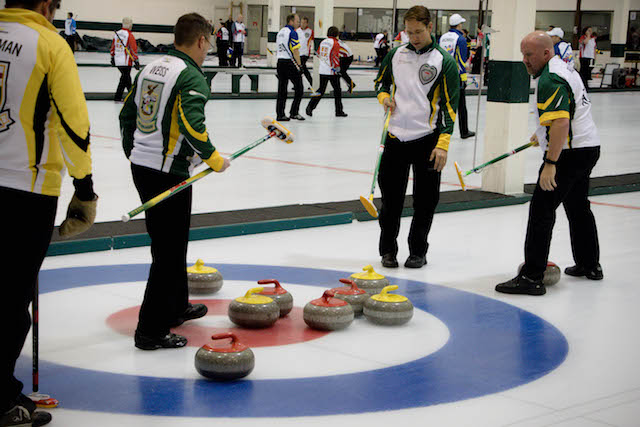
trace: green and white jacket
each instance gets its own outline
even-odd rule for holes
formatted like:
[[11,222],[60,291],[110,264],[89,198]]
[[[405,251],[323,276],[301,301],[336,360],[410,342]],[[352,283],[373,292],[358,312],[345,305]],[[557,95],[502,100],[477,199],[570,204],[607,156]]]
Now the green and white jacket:
[[158,59],[148,65],[137,75],[133,86],[126,99],[120,115],[120,124],[123,146],[126,155],[133,164],[184,177],[190,176],[191,172],[202,160],[215,170],[220,170],[224,161],[210,141],[206,128],[204,108],[210,93],[210,89],[200,68],[188,55],[178,51],[170,51],[168,55]]
[[397,107],[391,116],[388,129],[391,135],[403,142],[419,139],[436,131],[440,132],[437,147],[448,151],[450,138],[453,131],[460,91],[460,79],[457,65],[453,57],[433,41],[419,52],[409,43],[393,49],[383,60],[379,73],[375,81],[380,103],[392,93]]

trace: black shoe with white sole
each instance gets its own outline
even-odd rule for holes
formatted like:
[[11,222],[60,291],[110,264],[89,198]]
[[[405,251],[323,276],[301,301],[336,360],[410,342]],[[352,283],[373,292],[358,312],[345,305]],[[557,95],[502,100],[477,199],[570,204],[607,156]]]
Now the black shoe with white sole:
[[172,333],[170,333],[162,337],[153,337],[142,335],[136,331],[134,339],[136,347],[143,350],[154,350],[162,348],[181,348],[186,346],[187,342],[187,338],[183,336]]
[[502,293],[513,294],[524,294],[540,296],[545,294],[546,290],[545,286],[542,282],[542,280],[535,281],[530,279],[523,275],[519,275],[514,278],[506,282],[496,285],[495,290]]
[[583,276],[591,280],[602,280],[604,276],[603,277],[603,272],[602,268],[599,263],[595,268],[591,269],[586,269],[580,266],[576,265],[571,267],[567,267],[564,272],[568,275],[576,277],[581,277]]

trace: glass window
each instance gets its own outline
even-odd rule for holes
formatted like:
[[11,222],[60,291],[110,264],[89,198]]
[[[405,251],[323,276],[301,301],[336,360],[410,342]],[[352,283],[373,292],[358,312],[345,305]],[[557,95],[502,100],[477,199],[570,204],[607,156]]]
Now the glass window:
[[640,11],[631,11],[629,15],[628,31],[627,42],[627,50],[637,51],[640,50]]
[[536,30],[547,31],[552,27],[560,27],[565,33],[563,40],[569,43],[573,43],[573,30],[575,22],[575,12],[567,11],[559,12],[561,11],[538,11],[536,14],[536,22],[535,26]]
[[582,12],[582,27],[584,28],[589,26],[592,27],[593,31],[597,36],[596,41],[598,50],[610,50],[611,46],[611,25],[613,13],[611,12]]
[[357,14],[358,12],[356,8],[334,8],[334,26],[336,26],[344,36],[345,33],[350,35],[353,34],[354,36],[357,28]]
[[370,9],[364,8],[358,10],[357,32],[362,33],[369,33],[373,35],[377,34],[385,30],[391,32],[392,30],[393,13],[392,9]]

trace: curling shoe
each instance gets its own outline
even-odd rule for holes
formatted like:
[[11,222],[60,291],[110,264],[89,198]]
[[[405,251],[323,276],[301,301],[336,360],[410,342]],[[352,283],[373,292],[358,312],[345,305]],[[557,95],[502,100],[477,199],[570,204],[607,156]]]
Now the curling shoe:
[[200,318],[204,316],[208,313],[208,308],[203,304],[193,304],[189,303],[187,308],[180,318],[177,319],[170,327],[176,327],[182,325],[186,321]]
[[514,278],[506,282],[496,285],[495,290],[502,293],[513,294],[524,294],[540,296],[545,294],[546,290],[545,286],[542,282],[542,280],[535,281],[530,279],[523,275],[519,275]]
[[427,264],[426,256],[421,257],[416,255],[410,255],[407,259],[404,265],[407,268],[413,268],[415,269],[420,268]]
[[308,105],[305,110],[306,115],[310,117],[312,117],[313,110],[310,109]]
[[8,411],[0,415],[0,426],[5,427],[38,427],[46,425],[51,421],[52,417],[48,412],[40,411],[31,411],[20,403]]
[[348,117],[348,114],[344,112],[338,112],[334,115],[337,117]]
[[136,331],[134,339],[135,341],[135,347],[144,350],[154,350],[162,348],[181,348],[186,346],[187,342],[187,338],[183,336],[172,333],[167,334],[163,337],[156,338],[142,335]]
[[303,116],[299,114],[294,114],[296,115],[291,115],[290,118],[296,120],[302,121],[306,120]]
[[290,121],[290,118],[287,116],[277,116],[276,121],[280,122],[285,121]]
[[468,132],[466,133],[461,135],[462,140],[463,139],[467,139],[472,137],[476,135],[476,133],[474,132]]
[[392,254],[386,254],[382,256],[381,262],[383,267],[390,268],[397,268],[399,265],[396,256]]
[[577,277],[581,277],[583,276],[591,280],[602,280],[604,276],[603,275],[603,271],[601,265],[597,264],[595,268],[588,270],[580,266],[576,265],[571,267],[567,267],[564,271],[566,275]]

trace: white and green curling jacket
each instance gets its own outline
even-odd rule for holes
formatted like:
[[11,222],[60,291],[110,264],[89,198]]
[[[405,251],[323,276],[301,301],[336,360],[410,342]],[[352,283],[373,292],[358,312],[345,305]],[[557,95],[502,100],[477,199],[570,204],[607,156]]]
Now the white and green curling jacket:
[[393,94],[396,105],[394,112],[391,116],[388,129],[391,135],[403,142],[412,141],[433,133],[437,130],[440,134],[436,147],[448,150],[450,138],[453,131],[460,91],[460,79],[457,65],[452,56],[433,41],[418,52],[410,43],[397,47],[387,54],[381,65],[379,73],[375,81],[380,103]]
[[206,127],[204,108],[209,96],[210,88],[200,68],[188,55],[178,51],[170,51],[169,54],[152,62],[139,72],[120,114],[120,124],[123,146],[126,156],[133,164],[184,177],[190,176],[191,172],[202,160],[216,171],[222,167],[224,161],[210,141]]

